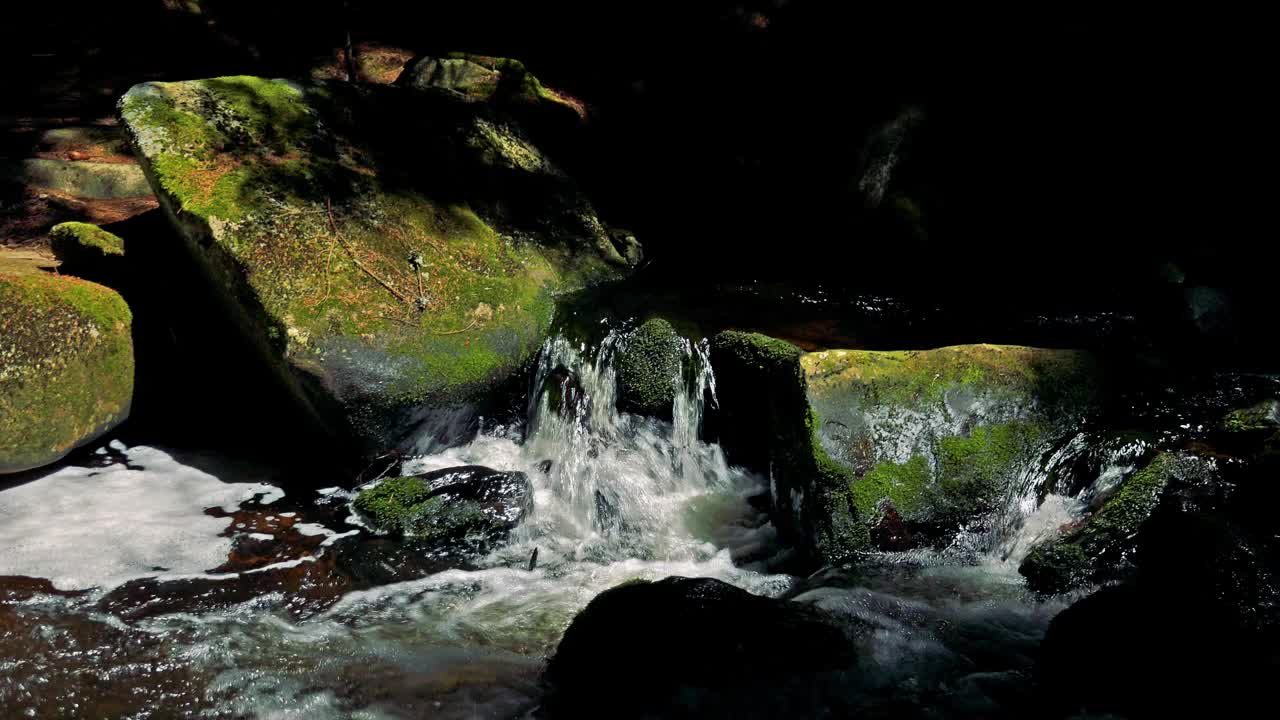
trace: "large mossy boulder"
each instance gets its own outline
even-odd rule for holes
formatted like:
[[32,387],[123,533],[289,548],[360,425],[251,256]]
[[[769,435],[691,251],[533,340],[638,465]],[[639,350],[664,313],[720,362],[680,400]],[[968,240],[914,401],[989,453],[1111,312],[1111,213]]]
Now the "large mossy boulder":
[[1130,569],[1139,533],[1157,508],[1164,492],[1171,482],[1186,483],[1214,474],[1207,461],[1198,457],[1164,453],[1158,455],[1144,468],[1127,479],[1082,526],[1034,547],[1020,565],[1019,572],[1025,577],[1029,588],[1041,593],[1059,593],[1090,583],[1117,579]]
[[284,80],[232,77],[173,83],[147,83],[131,88],[119,105],[153,188],[216,292],[301,407],[322,431],[366,455],[397,446],[423,451],[423,438],[437,437],[440,423],[457,428],[489,391],[535,355],[551,322],[555,295],[624,275],[631,266],[576,185],[525,138],[519,127],[480,104],[404,88],[335,84],[304,87]]
[[0,473],[20,471],[52,463],[77,447],[95,439],[123,421],[129,415],[134,385],[134,365],[130,311],[122,298],[112,290],[80,279],[37,272],[9,273],[0,266]]
[[829,454],[856,474],[850,490],[859,516],[874,524],[890,510],[924,534],[946,532],[1000,508],[1022,474],[1063,434],[1075,428],[1095,401],[1101,380],[1093,357],[1078,351],[980,344],[921,351],[867,351],[833,350],[806,354],[802,359],[810,402],[820,421],[818,435]]
[[1095,363],[1087,353],[1010,346],[976,345],[903,352],[834,350],[805,354],[786,343],[753,333],[725,332],[712,341],[712,359],[720,404],[719,433],[731,460],[769,472],[776,525],[783,540],[796,547],[803,565],[839,562],[857,552],[881,546],[892,549],[949,540],[961,524],[979,520],[1000,508],[1025,471],[1064,433],[1074,428],[1093,401],[1099,379]]
[[648,320],[625,337],[619,349],[617,368],[618,407],[621,411],[671,420],[676,392],[680,388],[685,342],[667,320],[656,318]]
[[761,597],[714,579],[672,577],[656,582],[632,581],[599,594],[574,618],[545,671],[544,716],[551,719],[606,716],[632,718],[681,717],[810,717],[824,708],[824,693],[841,687],[841,675],[856,664],[853,636],[843,623],[817,609],[793,602]]
[[472,545],[482,546],[504,539],[532,507],[532,488],[526,476],[518,472],[502,472],[479,466],[460,466],[419,475],[384,479],[372,488],[362,491],[353,502],[353,507],[375,530],[441,543],[471,541]]

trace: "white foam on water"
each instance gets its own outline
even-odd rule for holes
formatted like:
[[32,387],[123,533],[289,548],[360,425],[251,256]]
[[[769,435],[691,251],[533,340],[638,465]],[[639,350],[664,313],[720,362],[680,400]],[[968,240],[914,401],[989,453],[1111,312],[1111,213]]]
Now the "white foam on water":
[[48,578],[57,589],[110,588],[136,578],[175,575],[199,575],[226,562],[232,539],[219,536],[232,521],[204,514],[205,508],[218,507],[230,512],[254,496],[283,496],[283,492],[269,484],[226,482],[194,467],[184,465],[162,450],[146,447],[127,448],[117,440],[110,446],[125,456],[126,462],[102,468],[64,467],[38,479],[0,491],[0,574]]

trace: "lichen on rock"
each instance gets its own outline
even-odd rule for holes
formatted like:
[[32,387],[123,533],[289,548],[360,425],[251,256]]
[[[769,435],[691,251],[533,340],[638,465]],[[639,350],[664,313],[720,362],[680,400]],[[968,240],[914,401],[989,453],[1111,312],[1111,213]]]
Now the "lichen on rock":
[[74,278],[37,273],[17,275],[0,272],[0,472],[13,472],[49,464],[119,424],[128,416],[133,394],[134,366],[130,310],[120,296],[110,289]]
[[477,466],[462,466],[419,475],[389,478],[359,493],[352,506],[372,527],[380,531],[405,535],[435,543],[456,542],[470,539],[479,543],[488,543],[502,539],[521,520],[531,507],[532,493],[528,480],[522,473],[505,473]]

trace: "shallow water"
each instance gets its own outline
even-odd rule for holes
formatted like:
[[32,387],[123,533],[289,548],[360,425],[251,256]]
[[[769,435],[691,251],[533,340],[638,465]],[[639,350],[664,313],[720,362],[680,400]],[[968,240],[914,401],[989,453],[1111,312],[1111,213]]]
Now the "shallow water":
[[[841,691],[849,708],[946,717],[978,717],[1024,709],[1033,651],[1062,602],[1042,603],[1027,595],[1015,568],[1035,538],[1081,516],[1083,500],[1053,494],[1040,503],[1032,479],[997,530],[968,536],[962,528],[948,550],[884,555],[855,569],[804,579],[769,572],[778,549],[768,519],[750,502],[767,488],[766,479],[727,464],[719,448],[697,439],[705,402],[715,402],[705,345],[688,345],[673,422],[660,422],[617,413],[611,360],[623,338],[612,332],[594,346],[555,338],[544,347],[525,420],[486,428],[468,445],[405,461],[405,474],[472,463],[527,473],[534,487],[533,509],[505,547],[477,559],[417,558],[410,547],[374,536],[349,514],[349,489],[285,490],[263,469],[222,461],[189,464],[162,449],[113,445],[102,450],[97,467],[65,467],[0,493],[0,575],[45,578],[53,583],[0,578],[0,706],[15,717],[497,718],[525,716],[538,705],[538,672],[573,616],[599,592],[628,580],[676,575],[715,577],[758,594],[790,597],[844,616],[860,626],[861,662]],[[543,393],[543,385],[561,367],[577,379],[580,392]]]

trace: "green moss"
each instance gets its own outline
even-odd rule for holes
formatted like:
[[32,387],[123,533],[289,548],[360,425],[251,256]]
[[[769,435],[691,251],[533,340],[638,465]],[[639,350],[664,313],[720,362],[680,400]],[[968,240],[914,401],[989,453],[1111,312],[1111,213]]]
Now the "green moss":
[[132,397],[134,364],[130,332],[131,316],[127,306],[117,293],[101,286],[71,278],[38,274],[0,276],[0,471],[13,471],[50,463],[77,446],[97,436],[127,417]]
[[1267,400],[1247,408],[1237,409],[1227,414],[1220,425],[1224,431],[1232,433],[1265,432],[1280,427],[1280,401],[1272,400]]
[[360,492],[352,506],[377,529],[386,532],[397,532],[429,540],[440,540],[457,537],[487,527],[490,523],[478,505],[472,502],[450,502],[432,495],[429,485],[419,477],[400,477],[383,480],[374,488]]
[[117,236],[89,223],[77,222],[66,222],[54,226],[50,232],[51,248],[60,259],[66,260],[68,255],[73,255],[86,250],[100,255],[123,256],[124,252],[123,240]]
[[1029,460],[1038,440],[1044,436],[1044,428],[1034,423],[1013,422],[974,428],[968,437],[954,436],[941,438],[937,443],[939,509],[954,516],[972,515],[992,509],[1002,496],[1003,492],[1023,464]]
[[927,458],[917,454],[905,463],[885,461],[878,463],[861,478],[854,481],[851,486],[855,505],[863,517],[870,519],[878,516],[878,508],[882,500],[888,500],[898,512],[907,515],[916,512],[920,507],[931,479],[931,470]]
[[618,403],[621,410],[632,413],[669,418],[672,412],[674,398],[682,368],[682,340],[668,321],[655,317],[645,322],[626,338],[621,347],[617,367]]

